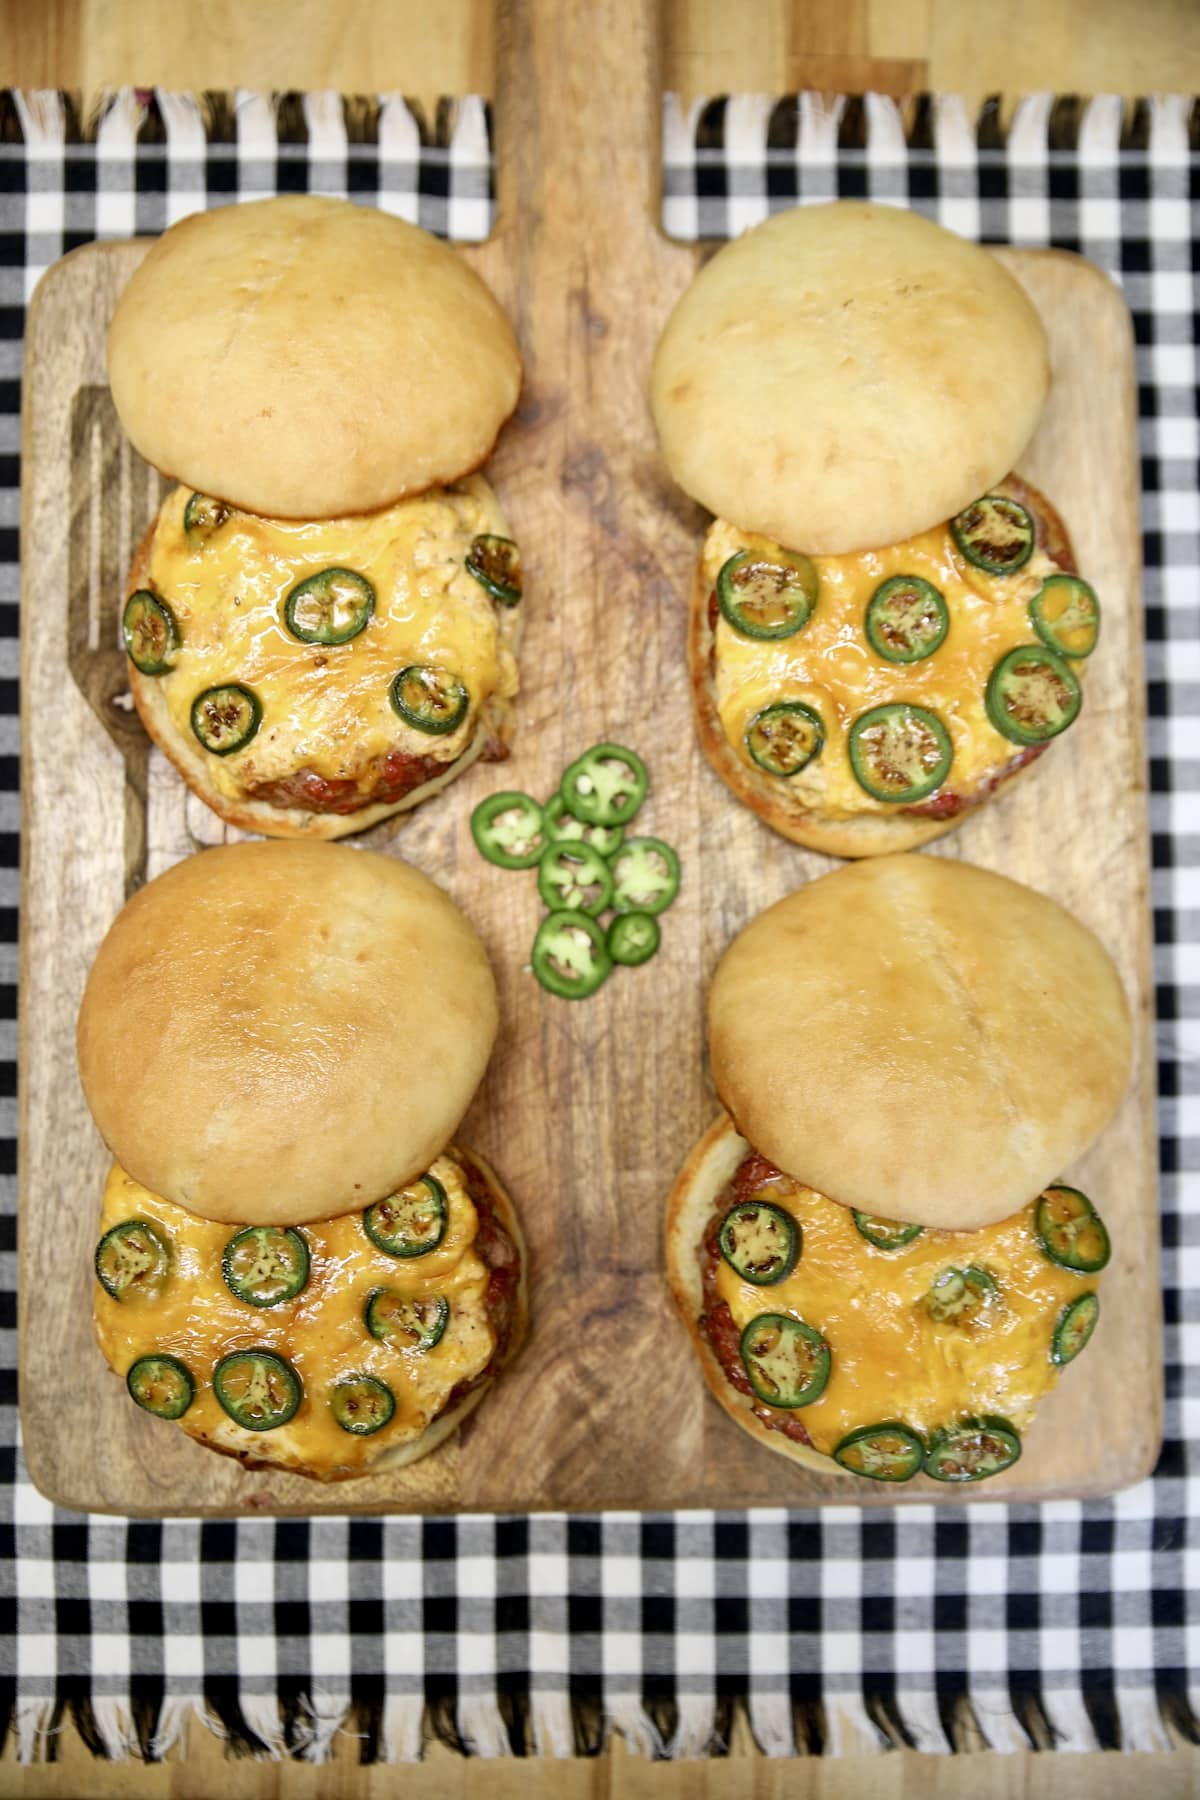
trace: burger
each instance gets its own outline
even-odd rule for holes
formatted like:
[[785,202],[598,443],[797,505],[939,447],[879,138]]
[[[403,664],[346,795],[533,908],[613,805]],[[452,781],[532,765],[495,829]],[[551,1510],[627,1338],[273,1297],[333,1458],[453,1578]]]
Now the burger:
[[1129,1075],[1132,1031],[1122,986],[1106,951],[1084,926],[1044,896],[1002,877],[939,859],[901,855],[858,864],[822,878],[768,909],[743,930],[717,967],[707,1010],[713,1078],[726,1111],[689,1155],[667,1203],[666,1260],[670,1286],[712,1392],[728,1414],[762,1444],[814,1470],[896,1482],[924,1473],[942,1482],[973,1483],[1012,1466],[1041,1398],[1087,1343],[1101,1314],[1097,1283],[1112,1249],[1098,1206],[1070,1181],[1070,1167],[1116,1111]]
[[292,195],[189,216],[155,242],[120,297],[108,333],[108,373],[115,407],[134,448],[175,483],[133,556],[122,617],[132,693],[146,731],[188,784],[230,824],[271,836],[337,838],[419,804],[480,758],[506,756],[521,617],[521,558],[497,498],[479,471],[517,400],[522,367],[512,331],[496,299],[451,247],[383,212],[332,199]]
[[1080,672],[1099,635],[1099,599],[1078,571],[1069,535],[1050,501],[1014,471],[1046,403],[1050,372],[1045,331],[1025,291],[991,254],[915,214],[869,203],[842,202],[782,212],[720,250],[701,270],[668,319],[653,363],[652,404],[665,460],[678,484],[716,516],[702,545],[691,597],[689,656],[697,729],[709,761],[735,794],[784,836],[813,849],[849,858],[912,849],[938,836],[1027,768],[1080,714]]
[[328,1482],[408,1463],[436,1448],[476,1406],[525,1335],[525,1251],[513,1206],[492,1168],[453,1136],[484,1072],[497,1028],[496,989],[484,949],[471,926],[439,888],[396,859],[328,844],[239,843],[202,852],[154,880],[129,900],[103,941],[86,986],[78,1023],[78,1063],[85,1095],[114,1163],[104,1191],[95,1255],[94,1314],[98,1346],[138,1406],[251,1467],[276,1467]]

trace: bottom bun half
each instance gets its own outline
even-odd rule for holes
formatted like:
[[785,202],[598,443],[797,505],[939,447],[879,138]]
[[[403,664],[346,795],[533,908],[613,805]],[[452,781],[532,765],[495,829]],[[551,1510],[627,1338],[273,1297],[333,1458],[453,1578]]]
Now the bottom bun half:
[[733,1388],[699,1324],[704,1303],[700,1256],[704,1240],[720,1196],[752,1146],[737,1131],[731,1119],[724,1113],[695,1145],[680,1171],[667,1202],[665,1241],[666,1268],[671,1291],[711,1392],[728,1415],[764,1447],[820,1474],[853,1477],[830,1457],[788,1438],[754,1416],[752,1399]]

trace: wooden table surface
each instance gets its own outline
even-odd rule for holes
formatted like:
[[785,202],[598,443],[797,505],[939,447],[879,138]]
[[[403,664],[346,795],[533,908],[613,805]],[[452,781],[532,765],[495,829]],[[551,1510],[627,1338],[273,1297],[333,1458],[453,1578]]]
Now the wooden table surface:
[[[219,1791],[223,1800],[375,1800],[399,1794],[418,1800],[541,1800],[840,1800],[869,1793],[873,1800],[1096,1800],[1145,1794],[1159,1800],[1200,1794],[1200,1752],[1187,1747],[1157,1756],[974,1755],[940,1759],[903,1752],[882,1757],[767,1762],[739,1725],[728,1759],[679,1764],[643,1762],[617,1743],[609,1755],[586,1762],[468,1762],[434,1744],[422,1766],[359,1768],[353,1741],[340,1742],[327,1768],[224,1760],[218,1741],[194,1725],[185,1758],[157,1767],[96,1763],[68,1727],[54,1764],[18,1769],[9,1750],[0,1767],[0,1796],[88,1796],[88,1800],[200,1800]],[[829,91],[958,91],[974,102],[1001,92],[1008,107],[1023,92],[1200,92],[1200,17],[1194,0],[1007,0],[1001,25],[985,0],[803,0],[667,0],[667,84],[689,97],[732,89],[784,92],[807,86]],[[106,0],[0,0],[0,86],[71,86],[89,95],[123,83],[218,89],[235,85],[365,92],[398,89],[428,104],[441,93],[491,92],[495,34],[488,0],[223,0]]]

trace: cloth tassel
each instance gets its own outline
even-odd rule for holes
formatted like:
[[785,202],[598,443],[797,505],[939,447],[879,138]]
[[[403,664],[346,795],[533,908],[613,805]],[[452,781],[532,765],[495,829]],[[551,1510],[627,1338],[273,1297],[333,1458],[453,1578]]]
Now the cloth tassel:
[[752,1691],[747,1704],[747,1714],[752,1734],[760,1751],[767,1757],[792,1757],[797,1751],[791,1700],[786,1693],[756,1693]]
[[40,1700],[18,1704],[15,1725],[18,1762],[26,1764],[45,1758],[47,1740],[52,1724],[54,1713],[53,1702]]
[[713,1699],[711,1695],[682,1694],[678,1700],[678,1717],[677,1724],[666,1754],[674,1759],[704,1757],[713,1749],[717,1731]]
[[460,1736],[469,1753],[486,1757],[503,1757],[511,1755],[511,1745],[493,1693],[463,1695],[457,1703],[457,1723]]
[[315,1702],[310,1699],[307,1708],[307,1722],[297,1734],[296,1750],[303,1761],[322,1765],[330,1760],[334,1738],[346,1723],[350,1710],[350,1695],[345,1693],[331,1696],[322,1696]]
[[569,1700],[563,1692],[533,1696],[531,1707],[531,1734],[536,1755],[560,1758],[573,1756],[575,1752],[574,1730]]
[[381,1758],[387,1762],[415,1762],[421,1759],[424,1742],[424,1701],[418,1693],[399,1696],[389,1696],[384,1702],[380,1740]]
[[1121,1731],[1121,1747],[1123,1752],[1160,1752],[1172,1748],[1170,1738],[1164,1727],[1155,1692],[1152,1688],[1117,1689],[1116,1699]]
[[663,1757],[666,1753],[662,1739],[641,1703],[627,1695],[614,1697],[609,1703],[607,1723],[611,1729],[620,1732],[632,1753],[652,1759]]
[[885,1736],[871,1719],[860,1695],[852,1692],[828,1695],[825,1702],[827,1730],[826,1754],[834,1757],[859,1755],[888,1747]]
[[113,1761],[123,1760],[136,1749],[136,1737],[131,1716],[125,1702],[109,1697],[92,1697],[92,1715],[97,1733],[103,1744],[106,1755]]
[[197,1697],[167,1697],[163,1702],[151,1744],[152,1755],[159,1761],[174,1751],[180,1760],[186,1756],[188,1744],[188,1727],[193,1717],[198,1717],[210,1729],[211,1725]]
[[238,1705],[247,1726],[266,1746],[270,1755],[277,1758],[285,1754],[286,1747],[282,1721],[278,1701],[274,1696],[241,1692],[238,1697]]

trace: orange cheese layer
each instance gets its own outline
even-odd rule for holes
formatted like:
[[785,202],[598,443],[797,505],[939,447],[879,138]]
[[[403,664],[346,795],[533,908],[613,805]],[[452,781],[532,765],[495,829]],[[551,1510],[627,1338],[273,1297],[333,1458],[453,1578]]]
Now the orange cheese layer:
[[[448,1195],[448,1226],[440,1246],[419,1258],[397,1259],[374,1247],[363,1229],[361,1212],[303,1226],[311,1258],[310,1280],[293,1301],[260,1309],[236,1299],[222,1277],[222,1254],[237,1227],[206,1221],[147,1191],[114,1164],[103,1196],[101,1235],[123,1219],[144,1218],[171,1246],[171,1270],[160,1293],[116,1300],[95,1282],[94,1321],[100,1349],[122,1378],[137,1357],[166,1350],[186,1363],[195,1381],[196,1397],[179,1424],[198,1440],[307,1471],[324,1479],[354,1473],[385,1450],[415,1440],[441,1412],[453,1388],[483,1373],[496,1344],[483,1302],[490,1273],[473,1249],[478,1219],[457,1163],[443,1155],[430,1168]],[[214,1396],[211,1377],[216,1361],[233,1350],[266,1347],[292,1362],[303,1383],[304,1399],[293,1420],[271,1432],[250,1432],[231,1421]],[[414,1299],[444,1296],[451,1311],[443,1337],[429,1350],[403,1349],[377,1341],[367,1332],[363,1316],[367,1297],[380,1286]],[[339,1378],[362,1373],[373,1375],[391,1387],[397,1404],[391,1421],[376,1434],[356,1438],[336,1425],[328,1398]]]
[[[1039,543],[1024,568],[1007,577],[990,577],[965,562],[945,524],[889,549],[813,558],[819,577],[818,599],[808,622],[789,638],[769,643],[744,636],[719,615],[715,631],[716,703],[726,737],[743,760],[766,780],[778,780],[799,804],[836,818],[895,810],[865,793],[852,772],[847,747],[849,728],[858,715],[875,705],[906,700],[937,712],[947,727],[953,747],[953,763],[943,788],[968,800],[1021,749],[996,730],[987,716],[984,693],[992,668],[1009,649],[1038,641],[1028,614],[1029,601],[1057,566]],[[875,653],[863,629],[867,605],[880,583],[900,574],[920,576],[933,584],[945,598],[950,622],[945,641],[929,658],[905,666],[890,662]],[[826,738],[819,756],[795,777],[774,778],[757,769],[746,748],[746,731],[753,717],[767,705],[784,700],[802,701],[819,713]],[[706,592],[714,591],[719,570],[728,558],[747,547],[769,557],[779,547],[719,520],[709,529],[702,554]]]
[[[266,519],[236,510],[205,539],[188,538],[182,519],[191,491],[177,487],[162,507],[150,558],[150,586],[171,604],[182,640],[171,671],[159,678],[175,728],[191,742],[191,703],[205,688],[238,681],[254,690],[262,706],[262,726],[243,751],[210,759],[212,777],[225,795],[238,799],[249,784],[278,779],[304,766],[329,779],[358,779],[389,750],[454,762],[472,741],[484,703],[511,699],[518,687],[515,653],[520,609],[500,608],[463,565],[474,535],[509,533],[496,497],[481,476],[473,477],[367,515],[310,522]],[[364,630],[346,644],[329,646],[301,643],[284,626],[285,599],[296,584],[329,567],[346,567],[367,578],[375,592],[375,612]],[[390,686],[398,671],[412,664],[433,666],[457,676],[471,697],[467,719],[452,733],[438,737],[406,725],[390,704]]]
[[[1055,1384],[1057,1370],[1051,1360],[1052,1333],[1065,1307],[1098,1280],[1054,1265],[1042,1253],[1034,1229],[1034,1206],[979,1232],[953,1233],[928,1229],[902,1250],[881,1251],[862,1238],[849,1209],[781,1174],[756,1190],[752,1198],[772,1201],[788,1212],[801,1228],[801,1252],[793,1272],[778,1284],[758,1287],[741,1279],[722,1257],[716,1283],[740,1330],[766,1311],[794,1315],[820,1331],[831,1349],[831,1372],[822,1396],[793,1414],[803,1422],[815,1448],[829,1455],[848,1431],[887,1420],[903,1422],[925,1435],[972,1415],[1003,1417],[1020,1431],[1030,1424],[1041,1396]],[[945,1268],[983,1267],[995,1278],[997,1291],[970,1321],[934,1322],[925,1300],[936,1278]]]

